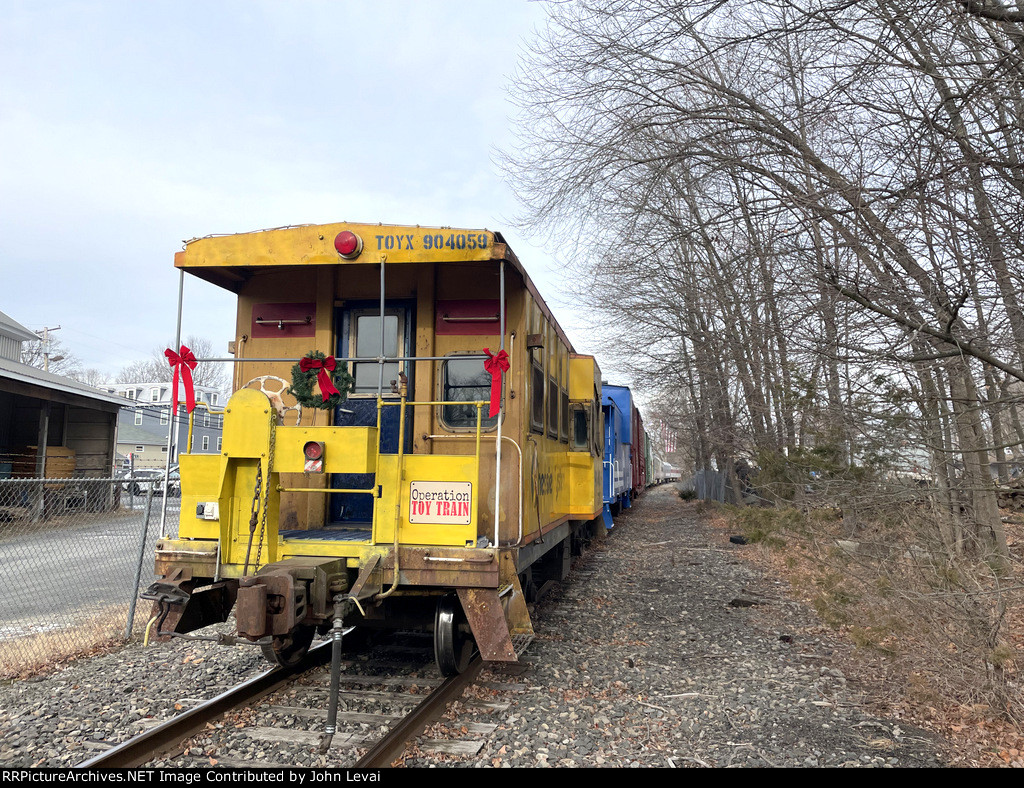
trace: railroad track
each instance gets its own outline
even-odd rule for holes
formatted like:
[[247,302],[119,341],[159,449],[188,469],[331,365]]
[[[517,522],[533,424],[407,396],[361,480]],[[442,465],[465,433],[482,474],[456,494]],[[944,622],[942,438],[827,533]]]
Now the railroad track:
[[[416,737],[471,685],[483,666],[478,656],[464,673],[449,679],[426,675],[430,658],[425,649],[390,647],[383,657],[343,662],[338,728],[326,753],[319,751],[330,690],[329,671],[330,641],[313,649],[298,670],[271,669],[80,764],[77,768],[130,768],[161,762],[177,765],[236,768],[283,768],[315,765],[309,761],[319,753],[321,766],[377,769],[388,766],[404,751],[407,742]],[[231,716],[230,731],[250,742],[260,742],[278,755],[274,762],[236,755],[229,741],[205,741],[224,727],[221,719]],[[203,751],[201,759],[187,749]],[[215,757],[205,754],[215,748]],[[405,656],[395,661],[395,653]]]

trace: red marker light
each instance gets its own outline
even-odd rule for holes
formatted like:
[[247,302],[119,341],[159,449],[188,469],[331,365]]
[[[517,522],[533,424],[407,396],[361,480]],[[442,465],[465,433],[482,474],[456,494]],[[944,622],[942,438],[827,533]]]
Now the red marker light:
[[316,441],[309,441],[304,444],[303,451],[305,457],[310,460],[317,460],[322,458],[324,450],[324,443]]
[[352,259],[356,257],[361,253],[363,246],[361,238],[351,231],[342,231],[336,237],[334,243],[336,249],[339,255],[346,259]]

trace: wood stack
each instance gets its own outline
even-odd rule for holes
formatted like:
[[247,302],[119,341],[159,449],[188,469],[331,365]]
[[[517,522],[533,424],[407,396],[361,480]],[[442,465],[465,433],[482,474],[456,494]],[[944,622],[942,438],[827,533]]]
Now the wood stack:
[[[76,450],[61,446],[47,446],[43,477],[48,479],[69,478],[73,476],[76,469]],[[16,455],[13,462],[13,477],[18,478],[33,478],[37,476],[36,468],[37,446],[28,446],[20,455]]]

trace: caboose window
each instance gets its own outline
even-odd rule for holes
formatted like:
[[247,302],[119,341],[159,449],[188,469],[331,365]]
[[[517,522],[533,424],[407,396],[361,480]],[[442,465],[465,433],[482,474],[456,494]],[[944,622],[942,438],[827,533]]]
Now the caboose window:
[[560,432],[559,437],[562,442],[568,442],[569,424],[569,417],[570,409],[568,393],[565,389],[561,389],[561,413]]
[[[442,362],[442,400],[448,402],[461,402],[488,401],[490,397],[491,375],[485,370],[483,359],[463,359],[453,358]],[[476,428],[477,418],[477,407],[473,405],[450,404],[441,406],[441,421],[448,429]],[[481,429],[493,429],[497,423],[497,417],[487,417],[488,407],[484,405],[481,416]]]
[[531,430],[537,432],[543,432],[544,426],[544,401],[545,379],[543,369],[537,361],[533,361],[531,369],[531,384],[530,388],[531,408],[530,412]]
[[573,411],[573,449],[577,451],[589,451],[590,447],[590,413],[580,406],[576,406]]
[[548,434],[554,438],[558,437],[559,390],[557,384],[553,379],[549,379],[548,384]]

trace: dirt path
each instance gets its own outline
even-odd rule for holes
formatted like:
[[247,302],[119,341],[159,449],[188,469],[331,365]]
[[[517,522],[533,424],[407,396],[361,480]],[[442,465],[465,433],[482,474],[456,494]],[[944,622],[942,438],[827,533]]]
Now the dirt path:
[[[489,678],[499,685],[475,691],[476,699],[509,704],[508,709],[486,717],[497,725],[476,757],[462,762],[501,766],[773,766],[940,767],[942,742],[899,721],[874,717],[865,710],[865,690],[835,666],[836,646],[823,636],[811,613],[788,597],[783,586],[740,559],[737,552],[697,514],[696,506],[680,501],[673,486],[652,489],[622,516],[604,544],[576,568],[564,589],[539,605],[533,616],[538,637],[526,655],[528,668],[519,675],[494,670]],[[409,757],[407,764],[453,763],[453,758]],[[446,735],[443,722],[430,735]],[[452,718],[467,719],[461,708]]]

